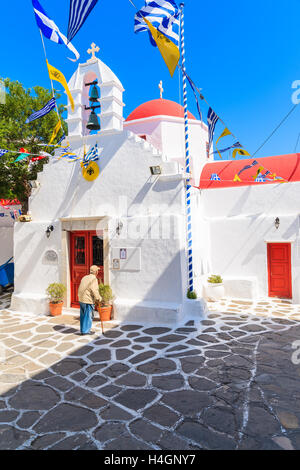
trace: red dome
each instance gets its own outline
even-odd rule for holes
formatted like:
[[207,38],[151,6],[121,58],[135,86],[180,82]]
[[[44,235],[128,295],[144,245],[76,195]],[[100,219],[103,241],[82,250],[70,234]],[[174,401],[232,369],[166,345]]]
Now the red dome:
[[[281,178],[287,182],[296,182],[300,181],[300,154],[291,154],[289,155],[284,155],[269,157],[235,160],[219,161],[206,164],[202,171],[199,185],[199,189],[206,189],[227,188],[245,186],[262,186],[268,184],[278,184],[278,180],[263,183],[255,182],[253,176],[261,165],[264,169],[264,174],[267,170]],[[234,182],[235,175],[247,165],[251,165],[255,159],[258,163],[257,165],[244,171],[240,176],[241,182]],[[211,181],[212,174],[216,174],[220,177],[220,181]]]
[[[177,103],[169,100],[161,99],[157,99],[145,103],[139,106],[127,117],[126,122],[135,120],[144,119],[149,117],[158,116],[171,116],[175,117],[184,118],[184,108]],[[197,120],[189,111],[188,113],[189,119]]]

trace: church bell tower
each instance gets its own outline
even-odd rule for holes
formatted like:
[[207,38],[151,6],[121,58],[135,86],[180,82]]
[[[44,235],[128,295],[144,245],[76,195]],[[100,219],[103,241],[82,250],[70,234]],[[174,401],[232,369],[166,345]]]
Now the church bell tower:
[[120,81],[107,65],[94,55],[101,50],[93,42],[91,48],[87,51],[92,57],[85,63],[79,65],[68,84],[69,88],[74,100],[75,106],[74,113],[68,104],[68,116],[66,120],[68,125],[68,140],[74,144],[79,140],[86,136],[88,142],[88,136],[100,132],[103,134],[110,134],[114,132],[123,130],[123,95],[124,89]]

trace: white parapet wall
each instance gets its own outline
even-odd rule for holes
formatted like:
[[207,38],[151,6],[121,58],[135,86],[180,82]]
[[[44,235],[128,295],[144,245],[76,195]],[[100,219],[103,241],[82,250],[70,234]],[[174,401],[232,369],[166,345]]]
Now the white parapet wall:
[[195,319],[202,320],[205,316],[207,307],[204,300],[186,300],[183,305],[174,303],[162,302],[141,301],[130,299],[119,299],[114,302],[114,320],[122,322],[122,321],[131,322],[140,322],[161,325],[171,325],[175,326],[191,319]]
[[14,239],[13,235],[14,231],[13,225],[12,227],[0,227],[0,266],[7,262],[12,256],[13,258],[14,243]]
[[256,277],[240,278],[231,278],[227,277],[229,278],[224,278],[223,282],[225,289],[225,293],[226,297],[235,298],[245,299],[249,299],[254,300],[258,298],[258,281]]

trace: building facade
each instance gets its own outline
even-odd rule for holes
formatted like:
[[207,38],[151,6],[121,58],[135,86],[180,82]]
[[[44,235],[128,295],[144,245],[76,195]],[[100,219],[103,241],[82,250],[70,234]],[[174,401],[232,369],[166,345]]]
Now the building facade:
[[[38,182],[30,197],[29,208],[32,221],[28,223],[16,223],[14,233],[15,269],[15,289],[12,299],[11,309],[47,315],[49,309],[45,291],[51,282],[63,282],[67,287],[65,308],[78,308],[77,290],[82,276],[88,273],[90,265],[95,264],[101,268],[99,277],[106,284],[110,284],[115,295],[114,310],[116,319],[129,321],[142,320],[154,323],[176,323],[189,314],[203,316],[205,305],[201,298],[195,301],[187,299],[187,275],[185,185],[187,176],[184,167],[184,128],[183,107],[167,100],[154,100],[132,114],[125,123],[123,117],[123,88],[119,79],[100,59],[92,57],[85,64],[81,63],[68,84],[75,103],[74,113],[68,105],[68,142],[74,154],[82,158],[84,153],[98,145],[100,159],[95,163],[99,169],[99,175],[95,180],[86,179],[80,162],[59,157],[59,150],[38,176]],[[199,153],[205,159],[207,136],[207,127],[190,115],[192,161],[194,165],[194,181],[199,180],[201,168]],[[100,96],[99,103],[94,101],[94,106],[102,106],[99,115],[101,130],[92,133],[87,129],[91,108],[91,89],[98,86]],[[201,257],[197,223],[195,223],[195,271],[196,289],[201,289]],[[196,187],[193,191],[193,206],[199,205],[199,192]],[[150,167],[160,167],[160,175],[152,175]]]
[[[206,164],[202,171],[199,185],[202,211],[201,231],[206,234],[206,245],[209,252],[209,271],[223,276],[227,296],[242,298],[274,297],[290,299],[295,303],[300,303],[300,207],[299,203],[300,185],[300,154],[291,154],[272,157],[234,161],[221,161]],[[246,166],[250,167],[240,174],[240,181],[234,181],[237,174]],[[261,175],[266,177],[255,178],[258,167],[262,168]],[[212,175],[218,175],[219,179],[212,180]],[[258,162],[254,167],[252,162]]]

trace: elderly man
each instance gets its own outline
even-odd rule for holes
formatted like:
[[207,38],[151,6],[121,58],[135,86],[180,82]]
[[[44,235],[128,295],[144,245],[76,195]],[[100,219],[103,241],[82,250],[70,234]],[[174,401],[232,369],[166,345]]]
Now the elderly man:
[[92,325],[93,311],[96,303],[98,303],[101,301],[101,297],[99,293],[98,286],[97,276],[99,269],[98,267],[94,265],[90,267],[90,274],[83,277],[80,284],[78,291],[78,297],[80,305],[80,327],[81,335],[90,334],[95,334],[91,329]]

